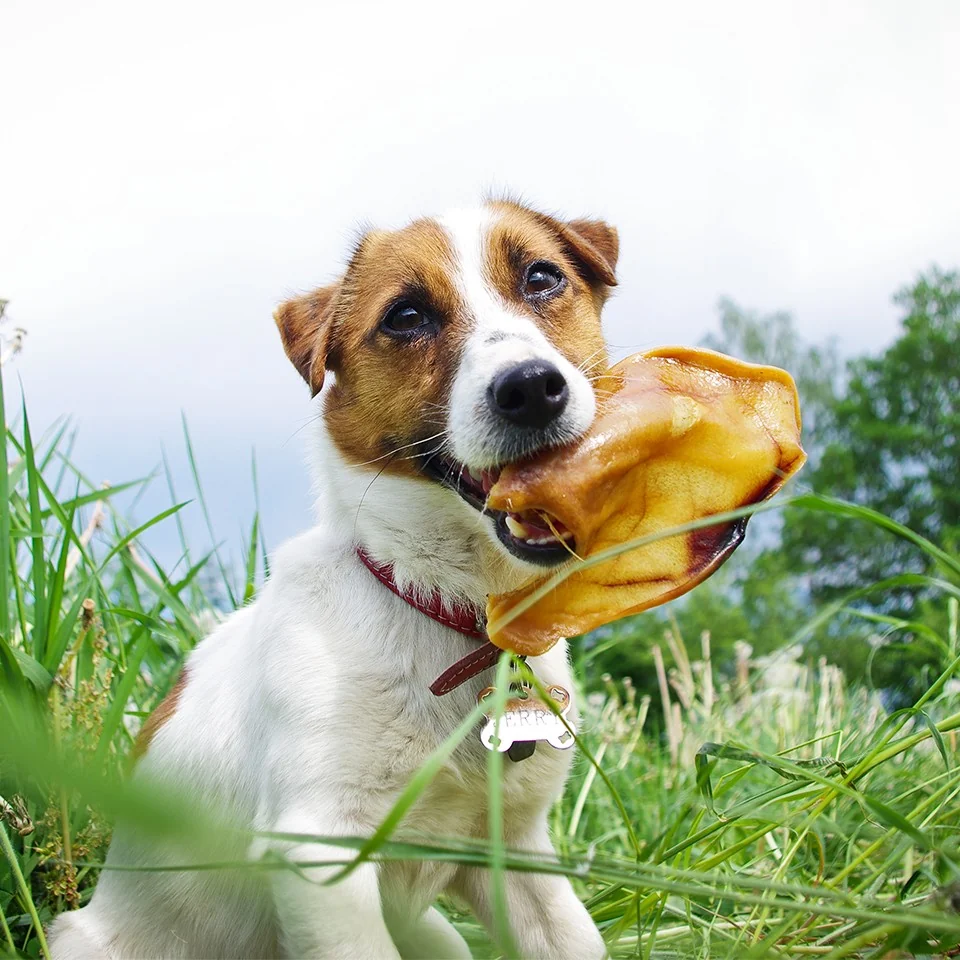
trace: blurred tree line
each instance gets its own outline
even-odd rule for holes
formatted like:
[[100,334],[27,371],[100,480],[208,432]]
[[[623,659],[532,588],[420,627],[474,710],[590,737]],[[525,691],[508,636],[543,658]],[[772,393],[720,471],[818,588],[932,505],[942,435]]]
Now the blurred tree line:
[[[870,524],[792,507],[752,521],[746,543],[719,573],[679,601],[597,631],[582,647],[588,677],[598,683],[602,673],[631,677],[641,691],[653,693],[657,684],[651,650],[672,624],[693,657],[699,657],[701,632],[710,631],[714,670],[732,674],[736,641],[748,642],[758,657],[800,638],[810,658],[823,656],[841,666],[851,678],[886,690],[893,704],[913,698],[943,666],[943,655],[928,642],[928,627],[943,637],[948,633],[948,606],[924,586],[880,589],[838,605],[850,593],[902,573],[932,573],[926,555],[911,544]],[[955,555],[960,544],[960,274],[932,268],[893,297],[902,314],[896,340],[880,354],[841,360],[835,341],[814,345],[803,342],[789,313],[762,315],[741,309],[729,300],[721,301],[719,331],[705,338],[702,345],[748,360],[782,366],[795,376],[801,398],[805,445],[810,458],[794,487],[846,500],[882,511]]]

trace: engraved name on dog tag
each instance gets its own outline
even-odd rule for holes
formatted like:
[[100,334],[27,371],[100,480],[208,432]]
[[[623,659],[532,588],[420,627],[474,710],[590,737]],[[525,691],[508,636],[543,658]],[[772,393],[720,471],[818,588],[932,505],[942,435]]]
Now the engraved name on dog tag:
[[[513,759],[524,759],[533,752],[530,748],[519,748],[515,753],[511,751],[515,744],[534,744],[544,740],[556,749],[567,749],[573,745],[574,738],[561,719],[566,717],[571,701],[569,692],[560,685],[552,685],[546,688],[549,695],[559,706],[560,716],[556,715],[545,702],[538,698],[529,686],[523,685],[518,695],[509,697],[506,701],[498,732],[496,715],[491,702],[486,722],[480,733],[480,741],[486,749],[509,753]],[[478,695],[478,704],[491,699],[496,691],[495,687],[487,687]]]

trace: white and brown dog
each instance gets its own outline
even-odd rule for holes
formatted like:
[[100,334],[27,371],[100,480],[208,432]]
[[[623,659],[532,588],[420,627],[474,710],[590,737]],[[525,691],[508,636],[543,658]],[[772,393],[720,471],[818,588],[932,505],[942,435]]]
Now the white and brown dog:
[[[615,278],[617,233],[601,221],[559,221],[512,202],[499,201],[362,238],[341,281],[280,306],[275,316],[287,354],[316,396],[328,378],[312,452],[317,477],[317,526],[279,549],[270,579],[254,603],[236,613],[195,649],[176,688],[145,727],[146,750],[137,771],[193,791],[247,829],[321,836],[370,835],[426,758],[470,712],[491,675],[473,677],[440,697],[429,690],[440,673],[479,647],[473,626],[488,594],[515,588],[542,565],[558,564],[570,554],[549,530],[525,517],[484,512],[484,500],[500,466],[542,448],[571,442],[591,427],[596,406],[589,370],[606,362],[599,314]],[[315,843],[259,840],[237,859],[273,852],[314,865],[299,873],[287,871],[122,872],[105,870],[88,907],[59,916],[49,931],[55,958],[328,957],[332,958],[469,957],[464,939],[432,904],[442,891],[454,895],[491,926],[489,875],[485,870],[437,862],[367,863],[336,884],[323,885],[345,850]],[[566,878],[520,871],[507,876],[507,901],[515,941],[523,957],[593,958],[605,956],[604,942]],[[476,736],[456,750],[401,825],[401,834],[487,837],[486,752]],[[562,789],[572,753],[543,745],[530,759],[505,765],[504,832],[509,847],[552,854],[546,814]],[[183,863],[184,851],[160,851],[142,835],[119,825],[107,864]],[[543,683],[572,687],[563,643],[528,663]]]

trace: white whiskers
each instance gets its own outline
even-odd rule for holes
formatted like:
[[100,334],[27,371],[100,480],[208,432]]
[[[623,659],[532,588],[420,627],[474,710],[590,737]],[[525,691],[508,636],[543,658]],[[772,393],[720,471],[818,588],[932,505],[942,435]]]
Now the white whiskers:
[[[356,465],[359,466],[364,466],[372,464],[393,456],[400,451],[423,444],[427,443],[447,435],[447,430],[445,429],[430,437],[404,444],[380,456]],[[403,459],[412,459],[412,457],[404,457]],[[419,456],[418,453],[413,456]]]

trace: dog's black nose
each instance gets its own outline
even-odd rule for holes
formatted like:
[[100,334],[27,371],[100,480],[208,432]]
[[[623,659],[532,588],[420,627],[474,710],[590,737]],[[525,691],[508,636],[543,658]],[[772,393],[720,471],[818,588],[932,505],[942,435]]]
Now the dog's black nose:
[[566,381],[559,369],[551,363],[540,360],[529,360],[504,370],[495,377],[488,392],[488,400],[495,413],[514,424],[525,427],[544,428],[563,411],[568,401],[569,391]]

